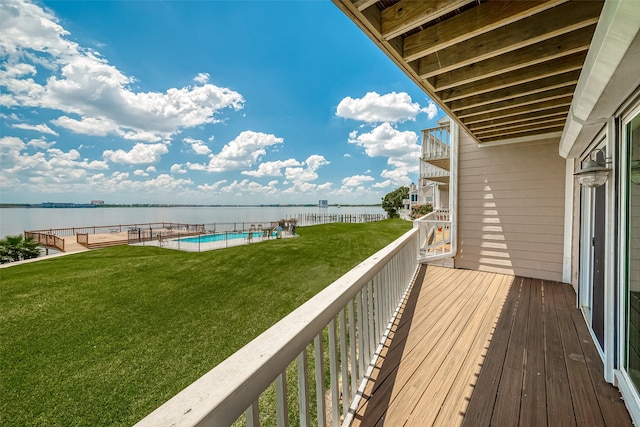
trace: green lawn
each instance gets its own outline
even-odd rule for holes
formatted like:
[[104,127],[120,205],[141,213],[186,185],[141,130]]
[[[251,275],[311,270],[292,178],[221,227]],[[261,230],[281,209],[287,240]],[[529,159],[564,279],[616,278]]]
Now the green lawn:
[[200,253],[188,253],[151,247],[120,246],[0,269],[0,425],[24,426],[33,425],[132,425],[179,391],[360,262],[410,229],[411,224],[399,219],[367,224],[335,224],[298,228],[299,238],[276,240],[251,245]]

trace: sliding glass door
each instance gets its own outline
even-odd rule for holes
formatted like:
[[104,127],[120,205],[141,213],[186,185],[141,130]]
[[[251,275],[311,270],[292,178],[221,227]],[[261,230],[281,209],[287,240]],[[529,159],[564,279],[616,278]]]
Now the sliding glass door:
[[626,312],[625,320],[626,336],[626,354],[625,367],[628,374],[635,387],[636,391],[640,390],[640,114],[636,114],[625,126],[624,133],[626,137],[627,160],[626,177],[627,198],[626,227],[626,274],[627,280],[625,292]]

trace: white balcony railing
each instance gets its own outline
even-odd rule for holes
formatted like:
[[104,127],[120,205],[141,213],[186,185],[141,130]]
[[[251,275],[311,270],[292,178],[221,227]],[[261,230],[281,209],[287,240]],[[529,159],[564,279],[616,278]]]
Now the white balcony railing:
[[447,124],[447,126],[436,127],[422,130],[422,159],[426,160],[431,159],[435,159],[448,158],[450,155],[450,128]]
[[451,257],[455,254],[455,248],[452,244],[452,240],[454,236],[453,222],[451,220],[449,209],[441,209],[430,213],[414,221],[414,225],[419,231],[420,236],[419,251],[419,262],[433,261]]
[[[315,415],[319,426],[349,424],[362,392],[402,301],[410,287],[417,271],[418,230],[414,228],[395,241],[354,268],[244,347],[186,388],[139,422],[136,426],[229,426],[244,415],[247,426],[259,426],[264,416],[259,409],[265,405],[258,400],[265,390],[275,383],[275,402],[268,412],[275,412],[277,426],[287,426],[291,423],[308,426]],[[287,390],[287,373],[297,375],[297,385],[294,390]],[[324,389],[328,370],[328,390]],[[325,368],[325,354],[330,362]],[[314,390],[316,399],[309,401]]]

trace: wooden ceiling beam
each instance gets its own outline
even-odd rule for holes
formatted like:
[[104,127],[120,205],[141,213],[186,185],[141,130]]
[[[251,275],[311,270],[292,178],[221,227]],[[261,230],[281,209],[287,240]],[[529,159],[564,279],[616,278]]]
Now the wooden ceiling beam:
[[353,5],[360,11],[362,11],[375,4],[379,0],[353,0]]
[[[529,47],[521,49],[451,71],[427,79],[435,90],[439,91],[491,77],[537,64],[588,50],[595,25],[591,25],[568,34],[558,36]],[[421,72],[420,77],[424,78]]]
[[561,117],[566,118],[568,108],[565,106],[525,113],[515,116],[496,119],[492,119],[471,124],[468,126],[471,131],[474,132],[484,129],[506,125],[516,124],[527,121],[549,119],[547,118]]
[[511,134],[536,129],[548,129],[549,127],[562,126],[566,120],[566,117],[556,117],[542,120],[530,121],[504,126],[490,128],[482,130],[474,131],[474,134],[479,138],[501,135]]
[[440,50],[517,21],[560,4],[568,0],[554,0],[545,2],[537,1],[490,1],[479,5],[456,16],[434,25],[416,33],[408,36],[404,39],[403,56],[405,61],[410,62]]
[[467,126],[472,124],[489,120],[495,120],[508,117],[512,117],[521,115],[525,113],[547,110],[564,107],[568,109],[571,104],[572,96],[549,101],[547,100],[540,102],[509,109],[498,110],[491,112],[469,115],[462,118],[463,123]]
[[597,23],[599,14],[602,8],[602,3],[596,1],[582,2],[579,7],[572,3],[567,3],[542,12],[525,19],[436,52],[419,60],[419,74],[424,78],[447,72],[545,41],[580,29]]
[[410,0],[402,0],[397,3],[387,8],[382,11],[382,24],[381,28],[382,36],[385,40],[389,40],[399,36],[413,29],[453,11],[476,0],[424,0],[420,1]]
[[494,103],[506,100],[512,100],[516,98],[548,91],[555,89],[571,87],[567,90],[560,93],[572,94],[581,72],[578,70],[566,73],[549,77],[519,85],[515,85],[478,95],[450,102],[448,105],[451,110],[455,112],[462,110]]
[[564,127],[564,123],[560,126],[555,126],[545,127],[537,129],[526,131],[518,131],[502,133],[494,135],[481,138],[477,138],[480,140],[480,144],[499,141],[515,137],[521,138],[530,136],[543,135],[547,135],[555,133],[561,133]]
[[492,112],[501,110],[510,109],[545,101],[552,101],[568,97],[571,98],[575,89],[575,85],[573,86],[563,87],[543,92],[505,100],[466,109],[460,110],[455,113],[460,117],[468,117],[472,115],[484,112]]
[[499,78],[490,78],[438,92],[439,97],[443,102],[447,103],[472,96],[483,94],[512,86],[530,82],[576,70],[581,71],[586,56],[586,52],[581,52],[563,58],[534,65],[521,70],[517,70],[500,75]]

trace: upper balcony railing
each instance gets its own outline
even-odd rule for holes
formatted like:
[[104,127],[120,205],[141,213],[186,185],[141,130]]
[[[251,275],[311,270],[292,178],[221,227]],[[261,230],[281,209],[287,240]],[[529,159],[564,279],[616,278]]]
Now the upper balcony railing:
[[[349,424],[359,400],[401,304],[413,281],[417,270],[418,230],[414,228],[398,239],[357,266],[171,399],[139,422],[136,426],[228,426],[243,420],[249,426],[260,426],[271,413],[276,414],[267,422],[283,426],[293,425],[309,426],[314,417],[318,426]],[[271,400],[263,393],[275,383],[275,397],[272,404],[264,403]],[[288,376],[297,379],[287,381]]]
[[422,130],[422,159],[426,161],[433,159],[444,159],[450,157],[450,126],[446,125]]

